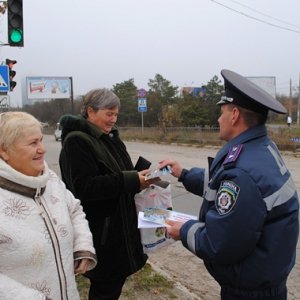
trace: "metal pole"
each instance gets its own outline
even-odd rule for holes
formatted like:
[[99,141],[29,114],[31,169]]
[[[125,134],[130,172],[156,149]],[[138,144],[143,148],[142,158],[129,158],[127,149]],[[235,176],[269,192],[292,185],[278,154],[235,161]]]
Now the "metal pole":
[[144,127],[143,116],[143,112],[141,112],[141,116],[142,126],[142,135],[144,132]]
[[71,108],[71,114],[74,114],[74,107],[73,92],[73,84],[72,77],[69,77],[70,81],[70,86],[71,90],[70,92]]
[[300,123],[300,119],[299,121],[300,117],[300,72],[299,74],[299,80],[298,95],[298,101],[297,116],[297,124],[299,127]]
[[290,79],[290,90],[289,105],[289,114],[292,118],[292,79]]

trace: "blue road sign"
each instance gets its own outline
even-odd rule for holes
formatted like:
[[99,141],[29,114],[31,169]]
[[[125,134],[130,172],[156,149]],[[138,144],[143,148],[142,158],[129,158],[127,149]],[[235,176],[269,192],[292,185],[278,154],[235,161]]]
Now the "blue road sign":
[[146,112],[147,110],[147,99],[145,98],[139,98],[138,101],[138,112]]
[[138,112],[147,112],[147,107],[138,107]]
[[0,65],[0,92],[8,92],[9,90],[9,69],[7,65]]

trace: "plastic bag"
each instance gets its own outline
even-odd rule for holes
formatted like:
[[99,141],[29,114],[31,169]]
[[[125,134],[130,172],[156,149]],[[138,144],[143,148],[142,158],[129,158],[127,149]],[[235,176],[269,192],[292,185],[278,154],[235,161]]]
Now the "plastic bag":
[[[135,195],[135,201],[137,212],[138,213],[146,208],[153,207],[168,209],[172,210],[172,203],[171,186],[169,182],[165,181],[160,181],[154,184],[151,184],[149,188],[143,190],[139,193]],[[174,242],[174,240],[169,238],[165,227],[159,227],[155,228],[142,228],[140,229],[142,245],[146,254]]]

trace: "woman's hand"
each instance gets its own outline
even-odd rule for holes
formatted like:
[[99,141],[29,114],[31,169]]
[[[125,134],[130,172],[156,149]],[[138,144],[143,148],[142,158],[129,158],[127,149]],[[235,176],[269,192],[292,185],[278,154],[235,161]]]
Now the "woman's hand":
[[141,190],[142,190],[149,187],[152,184],[156,182],[162,180],[159,177],[151,179],[146,180],[146,174],[150,173],[150,169],[148,169],[138,172],[140,182],[140,186]]
[[87,258],[82,258],[84,259],[79,259],[74,261],[74,271],[75,275],[82,274],[86,273],[86,272],[88,269],[90,262],[91,261]]

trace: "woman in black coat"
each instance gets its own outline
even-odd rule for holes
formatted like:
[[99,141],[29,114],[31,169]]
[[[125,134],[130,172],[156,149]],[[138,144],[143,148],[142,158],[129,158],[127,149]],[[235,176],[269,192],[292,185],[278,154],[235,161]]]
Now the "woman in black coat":
[[89,294],[89,300],[103,299],[110,300],[118,299],[127,276],[131,275],[145,265],[147,258],[143,251],[140,239],[140,233],[137,227],[137,217],[134,199],[134,194],[147,187],[152,183],[150,180],[146,181],[144,176],[149,170],[138,172],[134,169],[132,162],[124,144],[119,137],[118,131],[115,126],[120,106],[120,100],[114,93],[106,89],[97,89],[91,91],[84,97],[82,109],[82,117],[66,115],[61,118],[62,132],[62,148],[59,160],[62,178],[68,187],[81,201],[92,232],[97,255],[99,261],[97,267],[87,274],[91,284]]

